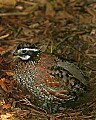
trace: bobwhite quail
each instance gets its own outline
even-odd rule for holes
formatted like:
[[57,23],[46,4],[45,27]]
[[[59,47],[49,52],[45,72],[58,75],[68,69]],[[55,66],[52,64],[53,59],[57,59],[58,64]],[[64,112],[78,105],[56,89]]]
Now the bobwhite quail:
[[53,55],[46,54],[41,52],[42,51],[35,46],[36,45],[31,45],[28,43],[22,43],[18,45],[13,55],[18,57],[18,58],[15,64],[14,71],[15,71],[14,76],[15,80],[18,81],[19,85],[24,87],[25,88],[31,93],[34,104],[35,104],[39,107],[42,108],[48,112],[57,112],[57,111],[63,104],[67,104],[67,102],[76,101],[80,95],[84,93],[86,89],[86,81],[83,75],[81,70],[76,66],[74,64],[67,61],[62,60]]

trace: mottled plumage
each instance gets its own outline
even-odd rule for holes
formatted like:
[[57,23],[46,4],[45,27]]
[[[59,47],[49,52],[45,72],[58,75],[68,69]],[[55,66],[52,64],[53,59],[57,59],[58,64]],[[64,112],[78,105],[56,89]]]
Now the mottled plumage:
[[41,50],[37,48],[33,45],[32,46],[29,44],[23,43],[25,44],[20,44],[17,48],[14,54],[16,56],[18,56],[18,59],[15,64],[14,71],[15,71],[14,76],[15,80],[17,80],[19,84],[27,89],[31,94],[34,100],[31,101],[33,101],[35,100],[34,104],[35,104],[39,107],[44,109],[48,112],[57,112],[57,109],[64,104],[67,104],[67,102],[71,102],[76,100],[79,96],[80,95],[84,93],[86,88],[86,81],[80,69],[72,63],[70,63],[67,61],[63,61],[57,58],[56,56],[47,54],[41,52]]

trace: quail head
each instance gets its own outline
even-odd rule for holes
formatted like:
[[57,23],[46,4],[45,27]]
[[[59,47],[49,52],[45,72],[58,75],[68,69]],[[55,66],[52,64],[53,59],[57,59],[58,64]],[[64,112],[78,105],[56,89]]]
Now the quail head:
[[41,108],[48,112],[53,113],[58,111],[60,107],[67,104],[68,103],[76,101],[79,97],[81,95],[85,92],[86,88],[86,81],[83,75],[81,70],[76,66],[74,64],[67,61],[62,60],[57,57],[56,56],[40,52],[42,51],[36,47],[35,46],[28,43],[22,43],[18,45],[13,55],[18,57],[18,59],[15,63],[14,72],[15,70],[14,77],[14,78],[17,82],[18,80],[19,85],[22,86],[27,89],[30,93],[32,97],[31,101],[36,105]]

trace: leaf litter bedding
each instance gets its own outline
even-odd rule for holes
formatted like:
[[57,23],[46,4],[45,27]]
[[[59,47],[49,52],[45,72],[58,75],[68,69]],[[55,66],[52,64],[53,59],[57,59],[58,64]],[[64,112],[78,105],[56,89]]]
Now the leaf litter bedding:
[[[60,0],[36,0],[30,1],[32,0],[23,0],[21,1],[17,1],[16,5],[12,8],[0,8],[0,66],[0,108],[1,120],[7,119],[12,120],[45,120],[49,119],[52,120],[57,119],[55,120],[80,119],[96,119],[96,4],[95,0],[64,0],[66,1]],[[47,53],[51,53],[75,63],[80,67],[84,74],[88,82],[88,88],[87,93],[84,94],[78,102],[79,104],[73,108],[63,109],[59,113],[52,115],[45,113],[39,109],[31,103],[26,99],[30,94],[25,95],[18,87],[13,78],[13,72],[12,67],[14,60],[12,54],[17,44],[21,42],[27,42],[33,43],[37,43],[40,48]]]

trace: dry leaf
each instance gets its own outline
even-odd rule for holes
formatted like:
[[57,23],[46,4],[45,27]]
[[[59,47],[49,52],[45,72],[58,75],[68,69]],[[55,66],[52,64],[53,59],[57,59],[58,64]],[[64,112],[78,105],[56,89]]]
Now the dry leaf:
[[63,18],[68,18],[73,19],[73,16],[70,14],[65,10],[61,12],[60,10],[58,13],[58,17]]
[[4,72],[9,76],[13,76],[14,74],[12,70],[1,70]]
[[44,5],[48,2],[45,0],[38,0],[38,2],[42,5]]
[[0,59],[0,65],[3,61],[3,59]]
[[2,115],[4,114],[1,115],[1,120],[15,120],[13,118],[13,114],[7,113],[6,114]]
[[11,7],[11,8],[15,6],[17,1],[18,0],[0,0],[0,8],[3,7]]
[[1,107],[4,109],[7,109],[11,107],[11,105],[9,104],[5,104]]
[[56,0],[57,3],[61,5],[65,4],[64,3],[64,1],[62,0]]
[[45,12],[46,16],[49,16],[54,17],[55,13],[55,10],[54,10],[52,5],[49,3],[47,3],[46,6],[46,14]]
[[83,15],[79,15],[79,18],[80,22],[87,24],[91,24],[92,20],[92,17],[90,16]]
[[4,51],[4,47],[0,47],[0,51]]
[[5,82],[7,80],[5,78],[1,78],[0,81],[0,85],[4,91],[8,92]]

